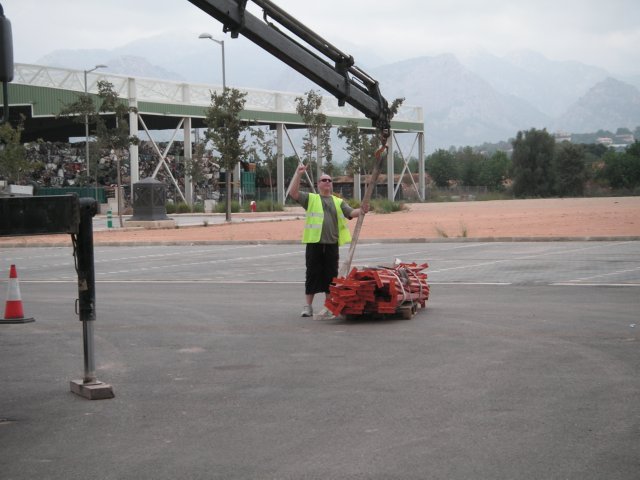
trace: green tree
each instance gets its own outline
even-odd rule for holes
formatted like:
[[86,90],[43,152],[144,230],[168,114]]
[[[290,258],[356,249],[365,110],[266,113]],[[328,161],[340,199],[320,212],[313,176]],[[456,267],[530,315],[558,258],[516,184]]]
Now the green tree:
[[379,138],[374,133],[361,130],[358,126],[356,122],[348,121],[346,126],[339,127],[338,132],[338,137],[344,140],[346,144],[345,150],[349,156],[346,164],[345,169],[349,174],[360,173],[366,175],[371,173],[375,161],[374,154],[379,145]]
[[[330,138],[331,124],[324,113],[319,112],[323,101],[321,95],[313,90],[306,92],[306,97],[296,97],[296,112],[303,120],[308,129],[303,139],[303,150],[309,166],[311,163],[315,154],[319,148],[326,163],[322,170],[330,175],[332,174],[332,152]],[[313,174],[309,171],[309,173],[313,182]]]
[[511,166],[511,160],[504,151],[497,151],[489,157],[485,157],[481,162],[478,183],[487,187],[492,190],[502,191],[505,188],[504,183],[508,177]]
[[555,181],[554,188],[555,193],[563,197],[570,196],[583,196],[586,178],[585,154],[584,149],[579,145],[567,142],[557,145],[554,161],[554,177]]
[[519,197],[546,197],[552,194],[554,181],[552,168],[555,145],[555,139],[545,129],[541,130],[532,129],[525,132],[519,131],[516,138],[513,142],[513,152],[512,156],[513,170],[513,190],[515,195]]
[[585,153],[585,161],[588,163],[593,163],[600,160],[604,156],[608,150],[607,146],[601,144],[593,143],[588,144],[582,144],[582,147]]
[[616,189],[626,188],[628,185],[628,169],[623,158],[623,154],[612,150],[603,156],[604,166],[599,175],[606,180],[611,188]]
[[626,153],[640,159],[640,141],[636,140],[633,144],[629,145],[626,149]]
[[284,158],[284,168],[285,184],[289,185],[297,169],[298,165],[298,161],[296,156],[292,155]]
[[273,200],[274,196],[274,187],[275,183],[273,178],[277,173],[277,160],[276,139],[273,131],[269,130],[266,131],[262,128],[255,128],[250,131],[255,141],[256,147],[254,150],[255,154],[260,161],[255,163],[257,163],[264,168],[261,169],[267,174],[267,183],[270,189],[271,197]]
[[635,188],[640,187],[640,143],[637,139],[634,143],[628,146],[625,152],[626,155],[630,164],[630,174],[629,176],[634,189]]
[[456,170],[463,185],[470,186],[476,186],[481,185],[480,178],[482,162],[484,161],[485,157],[481,154],[474,152],[471,147],[467,146],[457,151],[454,156],[456,164]]
[[248,150],[246,146],[246,139],[242,134],[250,127],[242,121],[240,116],[245,104],[246,92],[241,92],[237,89],[225,88],[221,95],[214,91],[211,95],[211,105],[206,112],[205,123],[208,127],[205,133],[206,138],[213,143],[214,147],[220,155],[220,166],[226,170],[226,221],[231,222],[231,173],[238,162],[246,159],[248,155]]
[[185,159],[185,175],[191,178],[193,185],[200,186],[204,184],[207,180],[206,175],[207,169],[206,165],[207,161],[205,154],[205,142],[201,140],[194,143],[192,156],[190,160]]
[[607,180],[611,188],[618,189],[632,189],[640,186],[640,143],[636,141],[623,152],[609,151],[604,157],[604,167],[601,172],[601,176]]
[[0,178],[3,178],[10,183],[16,183],[25,180],[32,172],[37,167],[26,159],[24,146],[21,142],[21,136],[23,129],[22,125],[13,128],[8,121],[0,125]]
[[343,176],[347,175],[344,164],[338,164],[334,163],[333,166],[333,176],[340,177],[338,176]]
[[[115,162],[115,174],[118,193],[118,210],[120,227],[123,226],[122,212],[123,208],[121,195],[123,159],[129,157],[126,153],[130,145],[138,143],[138,138],[129,135],[128,115],[130,110],[127,104],[119,99],[113,85],[107,81],[98,81],[98,96],[101,102],[95,121],[96,125],[96,135],[98,146],[103,149],[108,151],[111,157]],[[111,169],[107,174],[110,178],[113,174],[114,166],[112,161]],[[113,121],[109,123],[109,115]]]
[[426,162],[426,170],[437,186],[442,187],[450,186],[449,185],[450,180],[454,180],[458,177],[456,169],[454,156],[451,152],[441,149],[440,149],[427,157]]
[[[98,94],[96,103],[91,95],[80,94],[75,102],[63,105],[59,117],[72,117],[77,123],[84,123],[86,116],[91,132],[95,134],[96,140],[96,148],[90,148],[90,157],[87,161],[89,169],[94,169],[96,180],[102,178],[103,183],[117,183],[118,192],[121,192],[122,177],[122,162],[124,158],[128,158],[126,151],[130,145],[139,143],[139,139],[129,135],[128,115],[131,110],[126,103],[120,99],[112,83],[103,80],[98,82]],[[113,161],[110,165],[100,165],[98,161],[99,157],[99,151],[108,151]],[[79,179],[79,185],[85,185],[91,183],[85,172]],[[121,227],[122,225],[122,214],[121,195],[118,195],[118,208]]]
[[[77,98],[74,102],[67,104],[63,104],[58,117],[70,118],[73,122],[83,124],[87,122],[89,129],[91,135],[95,134],[95,122],[101,118],[97,114],[97,104],[91,95],[82,93],[78,94]],[[79,172],[77,180],[77,185],[84,186],[91,184],[92,180],[89,176],[89,172],[94,172],[97,187],[99,156],[99,149],[95,143],[89,143],[88,147],[89,153],[89,158],[85,159],[86,165],[86,170]]]

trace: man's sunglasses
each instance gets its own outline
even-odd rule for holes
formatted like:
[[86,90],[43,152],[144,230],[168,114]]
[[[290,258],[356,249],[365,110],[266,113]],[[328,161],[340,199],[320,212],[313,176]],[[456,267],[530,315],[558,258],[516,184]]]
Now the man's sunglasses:
[[332,179],[324,178],[320,180],[322,182],[326,182],[331,183],[332,181]]

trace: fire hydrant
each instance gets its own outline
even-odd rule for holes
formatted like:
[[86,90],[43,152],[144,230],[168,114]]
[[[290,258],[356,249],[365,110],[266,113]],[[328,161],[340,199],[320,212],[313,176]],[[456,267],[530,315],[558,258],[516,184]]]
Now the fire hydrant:
[[257,209],[257,205],[255,201],[251,201],[250,204],[250,208],[251,212],[256,212]]

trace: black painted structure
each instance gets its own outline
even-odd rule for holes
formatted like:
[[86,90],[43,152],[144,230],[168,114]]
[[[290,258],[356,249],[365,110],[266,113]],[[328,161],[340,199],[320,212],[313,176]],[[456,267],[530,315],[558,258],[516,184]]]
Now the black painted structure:
[[133,215],[130,221],[147,221],[170,220],[166,213],[166,185],[158,180],[151,178],[146,178],[134,184],[133,189]]

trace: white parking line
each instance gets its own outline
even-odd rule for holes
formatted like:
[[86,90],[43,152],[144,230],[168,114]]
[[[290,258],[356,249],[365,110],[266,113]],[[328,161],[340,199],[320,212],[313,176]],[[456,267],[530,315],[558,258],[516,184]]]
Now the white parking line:
[[586,280],[592,280],[592,279],[604,277],[618,275],[631,272],[639,271],[640,267],[630,269],[622,270],[590,276],[572,280],[567,281],[570,282],[582,282]]
[[582,286],[591,287],[640,287],[640,283],[581,283],[559,282],[549,284],[552,286],[573,286],[584,287]]

